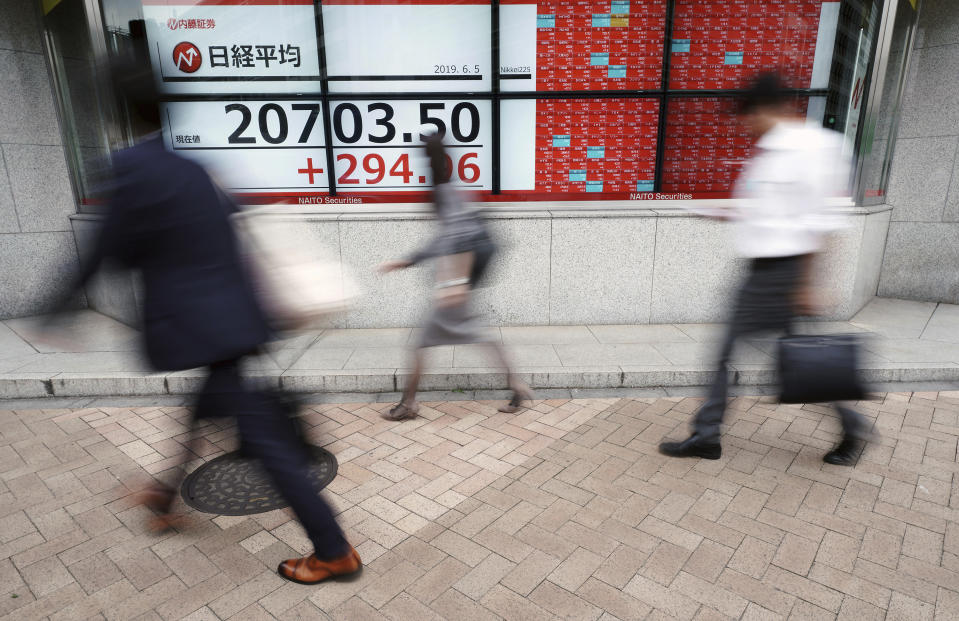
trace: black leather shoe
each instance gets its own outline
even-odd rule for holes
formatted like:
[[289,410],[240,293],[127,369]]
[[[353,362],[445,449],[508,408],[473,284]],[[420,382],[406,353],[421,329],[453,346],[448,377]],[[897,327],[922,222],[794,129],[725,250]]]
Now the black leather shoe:
[[842,440],[833,450],[824,455],[823,460],[825,463],[842,466],[854,466],[858,461],[859,456],[865,444],[862,440],[847,437]]
[[659,450],[662,454],[674,457],[697,457],[714,460],[719,459],[722,453],[721,444],[717,441],[709,442],[694,434],[687,439],[681,442],[662,442],[659,446]]

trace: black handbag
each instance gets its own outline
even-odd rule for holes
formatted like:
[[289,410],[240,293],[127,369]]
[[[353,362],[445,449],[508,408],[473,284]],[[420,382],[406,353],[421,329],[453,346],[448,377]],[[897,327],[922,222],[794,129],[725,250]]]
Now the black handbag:
[[780,387],[780,403],[814,403],[864,399],[865,391],[858,372],[859,338],[852,334],[831,335],[789,335],[780,338],[778,344]]

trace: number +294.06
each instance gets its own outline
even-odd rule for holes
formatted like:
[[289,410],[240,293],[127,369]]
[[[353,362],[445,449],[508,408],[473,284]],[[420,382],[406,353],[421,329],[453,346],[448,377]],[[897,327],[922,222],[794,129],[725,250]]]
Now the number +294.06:
[[[359,174],[358,168],[362,168],[367,175],[362,183],[368,185],[380,184],[386,179],[388,170],[389,180],[406,185],[410,184],[425,185],[427,180],[425,175],[416,176],[410,167],[409,153],[400,153],[388,168],[386,159],[393,156],[374,153],[367,154],[360,159],[352,153],[341,153],[336,156],[337,163],[344,162],[347,169],[336,179],[339,186],[361,185],[361,179],[354,173]],[[478,152],[470,152],[456,156],[456,162],[447,154],[446,163],[452,177],[464,183],[475,183],[479,181],[481,173],[477,160]]]

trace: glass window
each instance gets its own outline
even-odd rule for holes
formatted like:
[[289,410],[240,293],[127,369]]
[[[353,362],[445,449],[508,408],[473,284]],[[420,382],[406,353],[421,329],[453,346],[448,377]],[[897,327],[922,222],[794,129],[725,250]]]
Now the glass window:
[[[823,60],[831,59],[839,3],[820,0],[767,0],[761,4],[751,0],[676,0],[673,30],[671,34],[670,89],[738,89],[750,77],[760,71],[781,71],[792,88],[825,87],[825,80],[813,73],[818,61],[823,67]],[[827,62],[823,76],[828,77]]]
[[436,3],[402,2],[355,2],[351,0],[323,1],[322,23],[330,92],[467,92],[491,90],[491,9],[489,1]]
[[44,19],[48,52],[56,81],[56,93],[61,113],[61,124],[65,139],[67,156],[71,164],[78,201],[84,205],[97,204],[99,190],[108,164],[108,157],[113,131],[104,108],[105,98],[102,92],[98,93],[97,73],[85,5],[81,0],[65,0],[51,6],[47,5]]
[[[510,101],[504,110],[515,117],[504,123],[504,143],[508,142],[513,125],[529,124],[529,116],[535,115],[535,148],[526,156],[533,160],[533,165],[521,167],[526,171],[525,178],[515,175],[503,187],[504,194],[518,196],[531,192],[530,196],[543,199],[620,197],[638,192],[653,192],[655,177],[656,144],[659,104],[658,98],[550,98],[528,103],[522,113],[517,107],[522,101]],[[507,154],[507,167],[520,158]]]
[[903,0],[893,10],[894,20],[886,44],[888,52],[884,54],[885,68],[876,63],[883,79],[876,81],[872,97],[876,100],[867,103],[870,109],[860,134],[861,176],[859,185],[861,194],[857,197],[864,204],[879,204],[884,202],[892,160],[902,92],[906,75],[907,52],[910,48],[917,18],[917,12],[911,1]]
[[539,2],[507,2],[500,5],[500,78],[502,91],[581,91],[658,90],[661,84],[666,0],[544,0]]
[[[689,194],[701,198],[724,198],[730,195],[737,177],[750,156],[754,139],[734,115],[735,97],[685,97],[671,99],[669,106],[662,172],[662,188],[663,192]],[[798,96],[793,105],[797,114],[806,116],[810,106],[807,98]]]
[[[658,192],[691,194],[694,198],[727,196],[752,145],[728,111],[746,80],[761,70],[782,70],[795,94],[797,108],[810,121],[845,132],[851,150],[859,141],[869,153],[877,153],[888,123],[866,133],[859,128],[884,8],[882,0],[537,0],[217,0],[85,0],[102,13],[104,47],[116,55],[140,48],[149,56],[162,96],[162,136],[168,147],[207,166],[223,184],[249,203],[327,203],[422,200],[431,182],[419,147],[423,131],[442,131],[449,146],[454,181],[492,200],[646,199]],[[79,119],[98,106],[77,103],[91,96],[72,91],[72,78],[60,70],[65,109],[75,128],[77,152],[98,140],[103,153],[105,127]],[[895,119],[899,81],[884,80],[880,119]],[[64,0],[59,5],[81,13],[60,19],[75,31],[88,18],[79,0]],[[884,183],[883,164],[862,173],[875,186]],[[121,105],[117,117],[122,136],[133,139]],[[901,67],[894,42],[888,67]],[[79,178],[88,179],[91,171],[78,159]],[[50,18],[51,31],[65,29]],[[78,46],[91,49],[89,37]]]

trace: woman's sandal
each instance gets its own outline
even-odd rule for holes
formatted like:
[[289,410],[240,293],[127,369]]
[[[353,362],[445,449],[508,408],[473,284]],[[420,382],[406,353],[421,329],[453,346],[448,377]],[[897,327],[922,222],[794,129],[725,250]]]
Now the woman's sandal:
[[529,392],[514,390],[512,398],[507,404],[500,407],[497,411],[504,413],[515,413],[524,407],[524,402],[530,400],[532,395]]
[[382,418],[392,421],[400,421],[414,418],[418,415],[419,405],[414,402],[408,405],[408,404],[401,402],[388,411],[381,414]]

